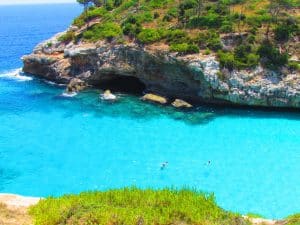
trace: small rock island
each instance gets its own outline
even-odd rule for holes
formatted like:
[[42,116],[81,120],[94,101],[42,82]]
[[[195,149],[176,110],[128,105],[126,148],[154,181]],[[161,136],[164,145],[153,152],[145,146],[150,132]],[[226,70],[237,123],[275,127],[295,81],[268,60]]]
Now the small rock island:
[[84,11],[67,30],[38,45],[30,55],[23,56],[23,71],[44,79],[67,85],[68,91],[79,91],[88,86],[114,91],[116,86],[123,91],[134,92],[144,95],[146,93],[158,95],[159,103],[163,101],[159,97],[164,97],[174,104],[189,108],[191,104],[200,102],[220,104],[293,108],[300,108],[300,83],[299,4],[295,1],[285,1],[279,0],[258,2],[249,0],[239,1],[185,0],[181,1],[171,0],[151,0],[147,1],[125,0],[101,1],[78,0],[84,7]]

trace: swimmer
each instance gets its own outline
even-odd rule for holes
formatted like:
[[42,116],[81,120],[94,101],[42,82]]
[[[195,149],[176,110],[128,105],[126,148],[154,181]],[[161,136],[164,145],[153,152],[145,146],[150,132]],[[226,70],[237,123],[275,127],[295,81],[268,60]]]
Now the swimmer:
[[206,162],[205,165],[208,166],[212,163],[211,162],[210,160]]
[[166,162],[161,163],[161,167],[160,168],[161,170],[165,169],[168,164],[167,160]]

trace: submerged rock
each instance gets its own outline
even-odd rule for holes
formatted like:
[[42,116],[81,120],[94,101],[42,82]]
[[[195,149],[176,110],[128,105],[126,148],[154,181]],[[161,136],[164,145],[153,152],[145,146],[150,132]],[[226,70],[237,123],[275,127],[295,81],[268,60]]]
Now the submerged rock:
[[167,103],[167,99],[164,97],[157,95],[149,93],[150,94],[145,94],[142,98],[142,100],[148,101],[161,104],[165,104]]
[[177,108],[189,108],[193,107],[192,105],[185,101],[180,99],[176,99],[174,100],[176,101],[172,102],[172,106],[176,107]]

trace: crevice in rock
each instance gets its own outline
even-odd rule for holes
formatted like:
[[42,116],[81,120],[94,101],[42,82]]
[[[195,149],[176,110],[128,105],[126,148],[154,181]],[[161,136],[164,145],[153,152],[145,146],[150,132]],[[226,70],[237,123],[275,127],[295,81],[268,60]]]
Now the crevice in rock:
[[98,81],[94,83],[94,86],[104,90],[108,89],[112,91],[113,92],[117,92],[133,94],[139,95],[143,94],[144,90],[146,89],[146,85],[139,79],[135,77],[122,75],[110,74],[111,75],[102,76],[101,80]]

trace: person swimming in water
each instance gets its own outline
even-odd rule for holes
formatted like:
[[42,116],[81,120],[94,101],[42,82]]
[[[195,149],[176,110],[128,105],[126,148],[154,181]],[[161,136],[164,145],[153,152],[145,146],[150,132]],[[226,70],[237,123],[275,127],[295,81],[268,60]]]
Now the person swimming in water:
[[160,169],[163,170],[165,169],[168,164],[167,160],[166,162],[161,163],[161,165]]

